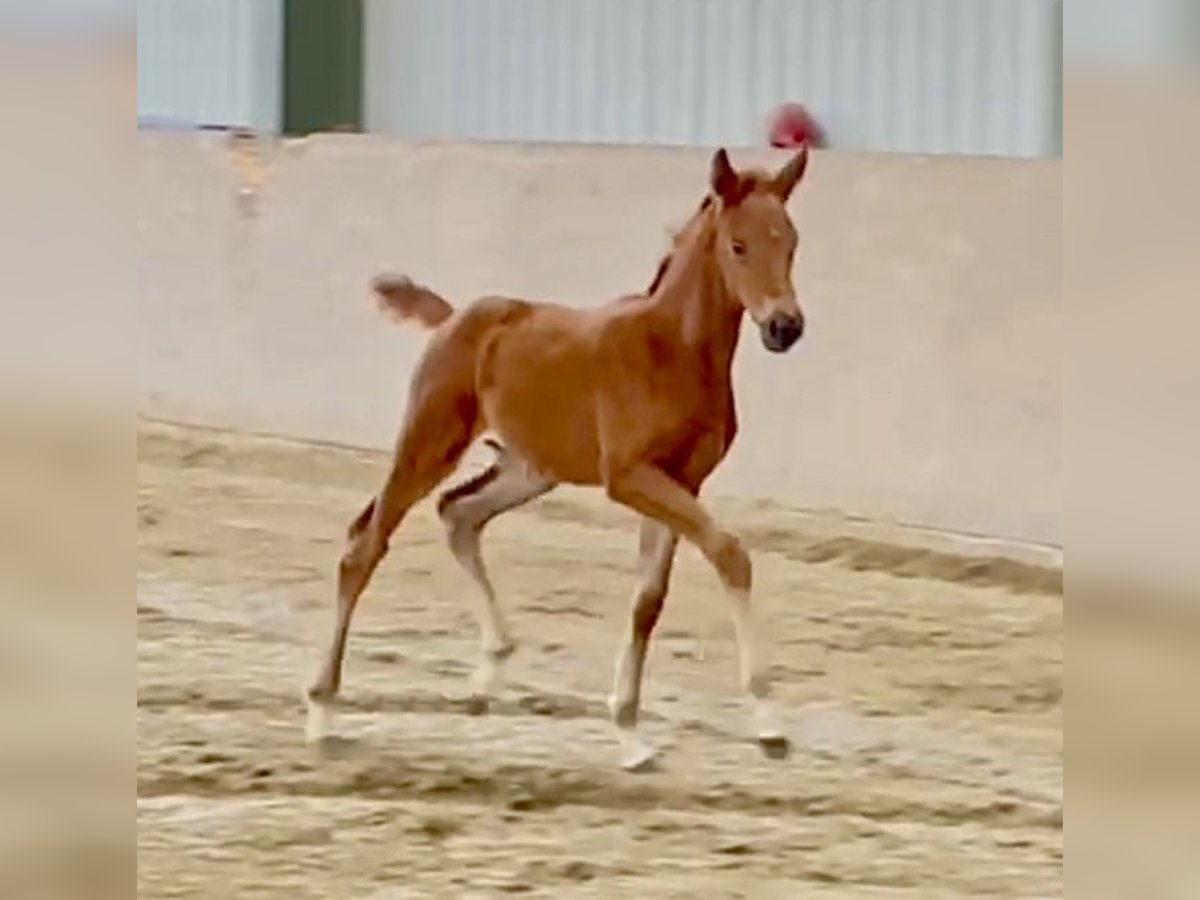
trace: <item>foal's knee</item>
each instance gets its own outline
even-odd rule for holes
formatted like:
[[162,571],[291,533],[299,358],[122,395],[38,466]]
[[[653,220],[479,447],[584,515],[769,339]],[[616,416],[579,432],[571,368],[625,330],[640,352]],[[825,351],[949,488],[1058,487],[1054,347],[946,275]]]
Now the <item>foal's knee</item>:
[[727,532],[718,532],[708,548],[706,554],[716,569],[726,587],[733,590],[746,591],[750,589],[752,577],[752,566],[750,557],[739,538]]

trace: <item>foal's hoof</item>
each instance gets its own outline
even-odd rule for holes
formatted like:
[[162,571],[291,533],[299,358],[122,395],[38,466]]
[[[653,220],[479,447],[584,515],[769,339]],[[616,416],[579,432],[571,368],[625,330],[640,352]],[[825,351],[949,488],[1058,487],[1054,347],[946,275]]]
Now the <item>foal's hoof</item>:
[[791,749],[791,744],[788,737],[781,735],[759,737],[758,742],[761,751],[766,758],[775,760],[784,759],[790,755]]
[[490,700],[488,696],[475,694],[467,697],[463,703],[463,710],[467,716],[481,716],[485,715],[489,712]]
[[322,699],[314,699],[312,690],[305,693],[307,712],[305,739],[307,744],[314,747],[322,758],[329,759],[343,758],[354,752],[359,746],[358,741],[337,735],[337,717],[336,700],[327,696]]
[[619,735],[620,745],[620,765],[624,771],[632,773],[643,773],[657,770],[658,766],[655,750],[635,735],[624,733]]
[[761,751],[768,759],[784,759],[790,754],[790,745],[775,705],[768,699],[759,699],[754,708],[755,731]]
[[334,760],[351,758],[360,752],[363,748],[362,742],[358,739],[329,734],[319,739],[312,745],[320,758],[324,760]]
[[622,761],[622,769],[627,772],[633,774],[642,774],[660,771],[660,767],[656,753],[651,748],[646,748],[645,754],[634,758],[626,759]]
[[509,637],[503,639],[497,646],[489,650],[488,654],[492,661],[498,663],[508,660],[514,654],[518,648],[517,642],[513,638]]

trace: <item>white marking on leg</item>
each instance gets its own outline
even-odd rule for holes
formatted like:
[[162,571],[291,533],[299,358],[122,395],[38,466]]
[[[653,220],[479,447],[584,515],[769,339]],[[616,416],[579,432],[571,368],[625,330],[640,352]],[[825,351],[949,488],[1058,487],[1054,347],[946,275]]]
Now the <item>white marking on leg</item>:
[[749,592],[744,590],[732,590],[733,618],[738,655],[739,683],[744,690],[751,691],[756,667],[753,623],[750,608],[750,599]]
[[639,656],[638,637],[632,633],[622,646],[616,658],[613,690],[608,700],[609,711],[616,727],[621,767],[627,771],[635,771],[648,766],[655,756],[655,750],[640,739],[636,731],[639,686]]
[[[636,681],[636,637],[631,634],[629,640],[623,644],[616,658],[613,690],[608,700],[609,712],[615,723],[619,749],[619,760],[621,768],[627,771],[635,771],[648,765],[655,756],[655,751],[638,736],[635,725],[637,708],[636,697],[639,687]],[[634,719],[622,719],[621,710],[633,710]]]
[[639,534],[639,581],[630,603],[627,635],[617,654],[612,694],[609,701],[610,713],[616,725],[622,768],[631,771],[646,767],[654,759],[655,751],[638,737],[636,730],[641,688],[648,644],[667,592],[677,538],[665,526],[643,517]]
[[316,743],[333,734],[336,727],[336,711],[329,705],[308,699],[307,703],[306,738],[307,743]]
[[764,699],[755,699],[753,712],[755,733],[758,740],[777,740],[786,736],[781,723],[776,706],[772,701]]
[[765,742],[788,742],[775,705],[769,698],[769,685],[762,664],[755,651],[755,624],[748,591],[733,591],[735,635],[738,647],[740,685],[749,694],[753,707],[753,726],[756,739]]
[[480,631],[480,660],[471,678],[472,696],[485,698],[491,696],[499,683],[502,665],[502,657],[512,646],[512,641],[508,634],[508,629],[480,556],[477,532],[471,532],[466,539],[452,537],[452,547],[461,564],[474,580],[478,596],[473,606]]
[[491,470],[493,477],[483,480],[473,492],[456,497],[441,508],[440,513],[446,526],[448,544],[457,561],[470,577],[475,587],[473,608],[480,632],[481,659],[471,679],[472,696],[485,699],[495,692],[501,679],[503,663],[515,648],[508,625],[501,609],[483,561],[481,549],[481,532],[486,523],[497,515],[522,505],[549,491],[554,485],[510,454],[499,442],[489,439],[487,443],[498,456]]
[[636,687],[633,682],[634,674],[634,656],[635,650],[631,638],[619,650],[615,660],[615,674],[612,694],[610,695],[608,703],[610,715],[616,716],[618,709],[630,702]]
[[494,695],[500,683],[503,663],[495,660],[490,651],[485,651],[471,678],[471,688],[472,696],[479,698],[488,698]]

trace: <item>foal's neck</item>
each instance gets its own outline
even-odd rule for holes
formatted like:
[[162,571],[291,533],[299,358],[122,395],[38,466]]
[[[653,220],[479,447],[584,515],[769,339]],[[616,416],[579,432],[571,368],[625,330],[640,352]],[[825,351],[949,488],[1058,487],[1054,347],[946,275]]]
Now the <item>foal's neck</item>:
[[714,254],[715,232],[711,209],[705,208],[684,230],[651,299],[655,307],[679,323],[674,333],[685,347],[699,352],[704,359],[726,374],[730,371],[739,336],[744,310],[738,300],[728,290]]

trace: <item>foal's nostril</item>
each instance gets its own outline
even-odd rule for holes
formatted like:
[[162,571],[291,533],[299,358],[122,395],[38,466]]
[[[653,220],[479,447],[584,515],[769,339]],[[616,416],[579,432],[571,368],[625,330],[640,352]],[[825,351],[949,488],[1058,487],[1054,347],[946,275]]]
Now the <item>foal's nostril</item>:
[[781,315],[768,319],[766,331],[768,339],[774,347],[781,349],[787,349],[801,337],[804,329],[804,321],[802,317],[796,317]]

